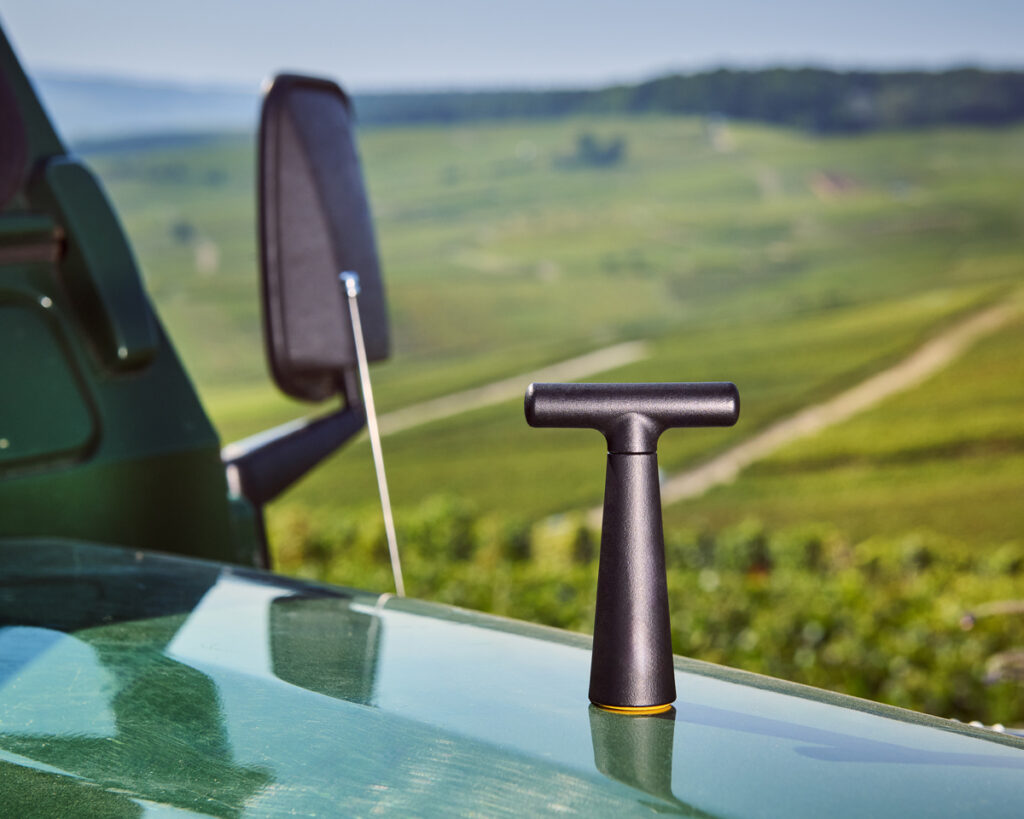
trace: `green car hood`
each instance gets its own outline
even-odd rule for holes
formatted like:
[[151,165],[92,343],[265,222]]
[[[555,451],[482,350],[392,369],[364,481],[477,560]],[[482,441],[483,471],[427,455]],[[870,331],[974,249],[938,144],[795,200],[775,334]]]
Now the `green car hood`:
[[589,638],[427,603],[305,583],[212,563],[77,543],[34,540],[0,545],[0,806],[4,815],[243,815],[314,814],[492,815],[658,813],[697,816],[1024,816],[1024,743],[1021,739],[677,657],[675,710],[664,716],[638,717],[607,713],[588,705]]

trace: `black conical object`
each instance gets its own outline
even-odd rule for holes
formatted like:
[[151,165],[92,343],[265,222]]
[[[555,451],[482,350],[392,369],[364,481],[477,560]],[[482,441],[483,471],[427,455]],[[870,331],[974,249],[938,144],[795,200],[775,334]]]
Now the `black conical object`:
[[603,432],[608,442],[608,452],[589,699],[600,707],[645,712],[666,707],[675,700],[675,692],[657,458],[657,440],[665,428],[727,426],[737,422],[740,399],[735,384],[724,383],[573,384],[531,384],[526,393],[525,410],[528,423],[536,427],[588,427]]

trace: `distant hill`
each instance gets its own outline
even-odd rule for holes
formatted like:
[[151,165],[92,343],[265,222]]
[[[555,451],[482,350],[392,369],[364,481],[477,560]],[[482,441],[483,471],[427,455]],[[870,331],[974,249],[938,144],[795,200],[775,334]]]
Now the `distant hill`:
[[658,113],[723,116],[774,123],[820,132],[850,132],[947,124],[988,125],[1006,124],[1024,119],[1024,72],[967,68],[936,72],[845,72],[814,68],[777,68],[757,70],[724,69],[688,75],[671,75],[640,83],[592,90],[479,92],[381,95],[357,99],[362,120],[368,123],[454,122],[478,119],[545,118],[578,114],[633,114]]
[[73,141],[168,132],[204,132],[230,130],[250,130],[255,127],[259,102],[258,88],[246,89],[181,85],[168,82],[136,81],[104,77],[83,77],[43,73],[35,76],[36,86],[62,133]]
[[[670,75],[645,82],[597,89],[395,93],[355,95],[356,110],[363,125],[398,125],[504,119],[540,119],[586,114],[636,114],[657,113],[723,116],[781,124],[819,132],[852,132],[945,124],[998,125],[1024,120],[1024,72],[967,68],[936,72],[845,72],[814,68],[778,68],[757,70],[724,69],[688,75]],[[206,132],[255,128],[259,96],[256,89],[201,87],[106,78],[85,78],[43,73],[37,85],[62,130],[71,140],[165,132]]]

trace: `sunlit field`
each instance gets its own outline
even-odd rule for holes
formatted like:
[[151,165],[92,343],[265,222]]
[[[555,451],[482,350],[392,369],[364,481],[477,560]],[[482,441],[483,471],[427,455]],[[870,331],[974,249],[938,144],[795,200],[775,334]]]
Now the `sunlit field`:
[[[734,380],[743,394],[743,419],[734,430],[675,431],[662,439],[661,464],[674,471],[742,439],[770,421],[831,394],[896,360],[963,313],[1008,296],[1024,267],[1024,130],[941,130],[832,139],[750,125],[710,128],[697,119],[643,118],[507,125],[367,130],[361,138],[393,314],[396,356],[374,373],[382,411],[518,374],[620,341],[647,340],[647,358],[594,380]],[[224,138],[90,156],[113,193],[141,258],[148,286],[225,442],[315,409],[278,398],[265,374],[258,313],[252,146],[247,138]],[[602,451],[594,432],[529,430],[515,401],[404,431],[385,440],[394,498],[400,508],[440,493],[454,493],[487,511],[498,509],[531,517],[600,502]],[[373,505],[376,495],[365,448],[355,445],[281,501],[336,507]],[[575,158],[580,133],[625,140],[624,158],[610,167],[590,167]],[[917,429],[937,430],[947,420],[923,403]]]
[[[660,459],[667,476],[699,464],[778,420],[846,389],[897,362],[966,317],[997,303],[1011,304],[1016,316],[923,383],[750,466],[734,483],[665,508],[676,651],[940,713],[1007,720],[1024,718],[1018,685],[996,675],[985,685],[986,664],[1022,637],[1014,623],[985,620],[971,635],[959,630],[962,612],[996,598],[1018,596],[1024,562],[1024,327],[1019,289],[1024,282],[1024,128],[931,130],[825,138],[766,126],[710,124],[694,118],[645,117],[363,130],[361,144],[390,299],[395,356],[374,372],[378,406],[385,412],[523,373],[572,357],[629,340],[646,342],[644,357],[591,380],[733,380],[742,392],[742,421],[730,430],[672,430],[661,439]],[[590,627],[597,536],[582,514],[602,500],[604,444],[594,431],[529,429],[515,399],[388,434],[384,448],[412,594],[584,630]],[[325,408],[298,405],[275,394],[263,362],[257,291],[253,147],[247,136],[222,136],[167,143],[145,142],[86,153],[109,187],[140,258],[150,292],[225,442]],[[356,442],[272,505],[268,516],[280,568],[338,582],[387,589],[372,467],[366,442]],[[622,140],[621,157],[595,165],[579,149],[586,134],[601,144]]]

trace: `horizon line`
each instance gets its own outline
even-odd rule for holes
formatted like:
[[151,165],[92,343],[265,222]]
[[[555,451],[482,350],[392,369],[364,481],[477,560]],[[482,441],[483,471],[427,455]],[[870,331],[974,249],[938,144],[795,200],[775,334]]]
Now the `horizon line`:
[[[698,76],[719,71],[754,72],[774,70],[820,70],[838,73],[896,74],[909,73],[941,74],[964,70],[974,70],[996,73],[1024,73],[1024,60],[1016,64],[966,60],[947,61],[940,65],[913,64],[899,65],[842,65],[811,61],[719,62],[699,67],[678,67],[648,72],[631,78],[608,78],[603,80],[534,82],[511,80],[475,85],[454,81],[424,84],[345,86],[354,96],[388,96],[468,93],[531,93],[595,91],[613,87],[634,86],[670,77],[683,76]],[[246,83],[214,80],[204,81],[153,75],[146,76],[101,70],[45,67],[29,68],[27,72],[32,80],[54,82],[101,82],[139,88],[155,88],[203,93],[221,93],[258,94],[264,77],[254,81],[251,87]],[[301,70],[282,67],[271,73],[294,73]]]

